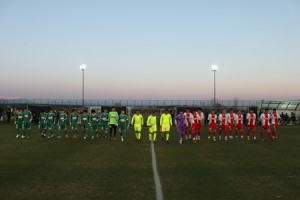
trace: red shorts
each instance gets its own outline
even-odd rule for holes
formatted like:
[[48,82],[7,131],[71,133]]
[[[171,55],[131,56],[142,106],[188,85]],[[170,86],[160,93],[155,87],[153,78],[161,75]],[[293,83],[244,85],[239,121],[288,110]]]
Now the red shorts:
[[236,130],[243,130],[243,124],[237,124],[236,126]]
[[212,123],[210,124],[209,125],[209,129],[212,130],[217,130],[217,124],[213,123]]
[[221,127],[219,127],[221,131],[226,131],[228,126],[223,124],[221,125],[219,126]]
[[199,130],[201,130],[202,126],[203,126],[201,122],[199,125]]
[[256,125],[248,125],[248,129],[251,130],[255,130],[256,129]]
[[229,124],[228,127],[230,130],[234,130],[235,126],[234,124]]
[[270,129],[270,125],[266,125],[262,126],[263,131],[264,130],[266,130]]
[[273,128],[277,129],[278,128],[278,124],[273,124]]
[[192,128],[195,132],[196,131],[200,130],[200,124],[194,123],[192,124]]
[[188,123],[189,124],[184,126],[187,128],[191,128],[192,126],[192,124]]

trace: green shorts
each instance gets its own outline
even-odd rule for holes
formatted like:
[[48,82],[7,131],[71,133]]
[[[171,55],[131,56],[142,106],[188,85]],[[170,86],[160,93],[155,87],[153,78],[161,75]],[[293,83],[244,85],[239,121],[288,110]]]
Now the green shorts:
[[66,130],[67,127],[66,124],[60,124],[59,126],[59,130]]
[[127,131],[127,127],[126,124],[120,124],[119,126],[119,130],[120,132]]
[[84,129],[88,129],[89,125],[87,122],[86,124],[82,124],[82,128]]
[[31,129],[31,123],[28,122],[24,122],[24,128],[29,129]]
[[24,127],[24,123],[22,122],[17,122],[16,124],[16,128],[19,129],[21,128],[22,130]]
[[109,125],[108,123],[103,123],[102,121],[101,126],[103,130],[108,129]]
[[91,127],[92,130],[94,131],[98,131],[98,124],[92,124]]
[[71,125],[72,129],[77,129],[78,128],[78,124],[76,123],[72,124]]
[[52,129],[54,124],[52,123],[47,123],[47,127],[48,129]]
[[39,126],[40,129],[46,129],[47,127],[45,123],[41,123]]

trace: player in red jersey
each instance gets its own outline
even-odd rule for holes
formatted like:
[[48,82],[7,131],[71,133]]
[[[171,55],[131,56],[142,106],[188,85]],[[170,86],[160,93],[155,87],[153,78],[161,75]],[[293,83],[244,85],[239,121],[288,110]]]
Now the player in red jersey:
[[263,112],[260,116],[261,126],[261,140],[264,141],[264,133],[266,129],[267,131],[269,140],[273,139],[272,138],[270,130],[270,119],[271,117],[269,113],[267,112],[270,110],[266,109],[265,108],[264,114]]
[[193,133],[192,138],[193,136],[193,142],[196,143],[197,136],[199,136],[200,126],[200,118],[199,114],[195,111],[193,111],[193,118],[192,129]]
[[185,125],[186,123],[185,132],[186,140],[191,139],[192,137],[192,127],[193,119],[193,115],[188,108],[187,110],[186,108],[186,112],[184,114],[186,122]]
[[229,119],[225,109],[223,109],[221,114],[219,114],[218,119],[220,125],[219,128],[219,140],[223,139],[222,138],[222,132],[224,133],[225,141],[227,141],[228,140],[227,135],[227,131]]
[[271,113],[271,118],[273,129],[272,135],[273,139],[277,139],[277,130],[279,122],[281,119],[280,115],[278,114],[280,113],[277,113],[275,108],[274,107],[272,114]]
[[208,122],[209,128],[209,134],[208,139],[210,139],[212,131],[213,133],[213,140],[216,141],[216,137],[217,125],[217,114],[216,114],[214,109],[212,109],[210,114],[209,114],[208,118],[209,124]]
[[204,122],[205,118],[204,114],[201,107],[200,109],[199,107],[198,112],[198,113],[200,120],[199,127],[200,125],[199,130],[199,135],[197,139],[198,140],[202,139],[201,138],[201,130],[204,125]]
[[235,122],[236,114],[234,112],[233,108],[230,108],[230,112],[228,114],[229,121],[228,125],[229,133],[229,138],[232,139],[233,139],[233,130],[235,130],[235,136],[238,137],[236,128],[235,127]]
[[[256,114],[252,112],[254,111],[251,109],[250,108],[248,115],[247,113],[248,128],[247,137],[249,141],[250,139],[250,132],[252,131],[254,137],[254,141],[256,141]],[[241,139],[243,139],[243,135],[242,134]]]
[[[243,137],[243,113],[242,115],[241,110],[238,110],[238,112],[235,116],[235,123],[236,133],[236,137],[237,139],[239,134],[242,139]],[[250,139],[249,135],[248,137],[248,141]]]

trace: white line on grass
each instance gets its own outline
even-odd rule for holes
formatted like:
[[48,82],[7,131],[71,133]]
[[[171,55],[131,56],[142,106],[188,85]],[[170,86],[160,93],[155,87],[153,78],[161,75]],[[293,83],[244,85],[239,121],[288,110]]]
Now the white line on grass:
[[157,168],[156,156],[155,153],[154,145],[155,144],[151,143],[151,147],[152,161],[152,166],[154,177],[156,192],[156,199],[159,200],[163,200],[163,196],[162,191],[160,180]]

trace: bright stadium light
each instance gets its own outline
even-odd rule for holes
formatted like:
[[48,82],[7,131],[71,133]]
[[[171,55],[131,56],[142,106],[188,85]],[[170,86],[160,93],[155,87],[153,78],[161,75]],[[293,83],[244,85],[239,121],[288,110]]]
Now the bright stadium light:
[[220,68],[216,65],[212,65],[211,68],[211,69],[214,73],[214,100],[213,105],[214,103],[213,107],[214,105],[214,109],[216,109],[216,75],[215,75],[217,70]]
[[82,86],[82,107],[84,107],[84,87],[85,89],[84,84],[84,72],[86,71],[87,67],[85,64],[81,64],[83,65],[80,65],[80,69],[83,73]]
[[85,71],[87,69],[86,65],[82,64],[84,65],[80,65],[80,69],[81,71]]
[[218,70],[218,66],[216,65],[212,65],[211,68],[212,71],[217,71]]

